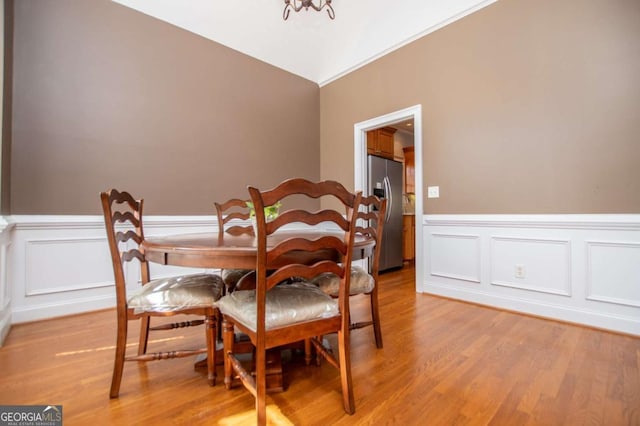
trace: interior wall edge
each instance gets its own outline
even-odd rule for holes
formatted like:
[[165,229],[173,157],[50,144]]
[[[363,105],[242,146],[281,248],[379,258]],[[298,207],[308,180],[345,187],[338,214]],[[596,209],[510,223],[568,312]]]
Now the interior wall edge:
[[11,291],[8,270],[9,270],[8,259],[8,254],[11,243],[11,233],[13,225],[6,221],[4,217],[0,216],[0,346],[1,346],[9,331],[12,319],[11,314]]

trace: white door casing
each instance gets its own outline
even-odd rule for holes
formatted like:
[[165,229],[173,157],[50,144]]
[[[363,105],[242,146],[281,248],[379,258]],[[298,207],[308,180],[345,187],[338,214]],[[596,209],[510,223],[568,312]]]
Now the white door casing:
[[409,119],[413,119],[414,123],[415,176],[415,210],[417,218],[415,229],[415,278],[416,291],[422,291],[422,280],[424,269],[423,246],[423,229],[422,225],[423,207],[423,195],[422,146],[422,105],[416,105],[354,124],[354,189],[368,193],[366,132],[378,128]]

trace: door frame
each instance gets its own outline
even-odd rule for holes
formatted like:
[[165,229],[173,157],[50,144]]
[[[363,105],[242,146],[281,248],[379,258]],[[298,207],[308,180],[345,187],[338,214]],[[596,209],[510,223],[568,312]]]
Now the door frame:
[[407,108],[376,117],[354,124],[354,190],[362,190],[364,194],[368,194],[367,165],[367,155],[366,132],[371,130],[389,125],[401,121],[413,118],[414,122],[415,177],[415,210],[417,218],[415,229],[415,287],[417,292],[421,292],[422,286],[424,266],[423,245],[423,184],[422,155],[422,105],[418,104]]

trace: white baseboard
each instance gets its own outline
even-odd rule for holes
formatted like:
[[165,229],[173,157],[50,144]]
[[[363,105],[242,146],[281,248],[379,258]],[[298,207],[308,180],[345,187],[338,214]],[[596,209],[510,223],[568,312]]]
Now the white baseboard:
[[425,272],[418,290],[423,292],[509,310],[640,336],[640,215],[425,215],[422,222],[425,252],[423,258]]
[[571,323],[628,334],[640,335],[640,319],[636,316],[620,315],[573,307],[571,306],[510,296],[498,295],[480,291],[467,289],[463,290],[436,283],[425,281],[423,291],[430,294],[506,310]]
[[50,302],[41,304],[31,303],[12,308],[12,323],[19,323],[28,322],[43,319],[70,315],[82,313],[115,307],[115,292],[116,291],[112,291],[114,294],[109,296],[89,297],[73,297],[68,300],[62,300],[58,299]]
[[0,347],[2,347],[5,339],[9,333],[11,326],[11,310],[9,304],[0,310]]

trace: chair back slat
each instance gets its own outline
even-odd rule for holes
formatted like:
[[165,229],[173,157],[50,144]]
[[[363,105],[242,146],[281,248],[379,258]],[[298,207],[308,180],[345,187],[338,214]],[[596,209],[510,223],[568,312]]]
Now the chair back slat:
[[263,193],[264,202],[266,206],[273,205],[287,196],[295,194],[299,194],[316,199],[330,195],[337,198],[340,202],[346,206],[350,205],[353,201],[353,194],[346,190],[343,185],[338,182],[329,180],[316,183],[305,179],[295,178],[283,182],[272,190]]
[[226,222],[233,220],[244,220],[248,219],[248,216],[245,214],[238,212],[232,212],[228,214],[226,218],[228,219]]
[[130,250],[121,252],[120,256],[123,262],[128,262],[134,259],[136,259],[140,261],[141,262],[145,262],[145,258],[143,254],[138,250],[137,249],[134,249]]
[[271,233],[285,225],[294,222],[303,223],[307,225],[314,226],[326,222],[331,222],[338,226],[341,230],[347,230],[349,226],[348,220],[340,213],[334,210],[323,210],[316,212],[311,212],[300,210],[291,210],[280,213],[276,219],[268,222],[267,226]]
[[116,233],[116,240],[121,243],[124,243],[130,240],[133,240],[138,246],[142,241],[142,240],[141,236],[134,231],[132,230],[128,230],[130,231],[122,232],[120,231]]
[[136,227],[140,226],[140,222],[138,218],[134,212],[130,211],[120,212],[122,211],[115,211],[112,218],[114,223],[124,223],[128,222],[132,225]]
[[141,200],[136,200],[130,193],[126,192],[120,192],[114,189],[113,189],[108,192],[108,202],[111,206],[114,203],[120,204],[127,203],[129,208],[133,211],[137,211],[139,208],[139,204]]
[[280,243],[272,249],[268,251],[266,259],[267,263],[271,265],[276,264],[279,258],[287,253],[297,250],[312,253],[322,250],[330,249],[336,251],[341,255],[346,255],[345,251],[347,248],[344,240],[334,236],[325,236],[314,240],[298,238],[294,238],[286,240]]
[[268,281],[270,288],[292,277],[314,277],[327,272],[333,273],[342,278],[345,273],[345,269],[339,266],[336,262],[326,261],[321,261],[309,266],[300,264],[294,264],[285,266],[277,270],[271,274]]

